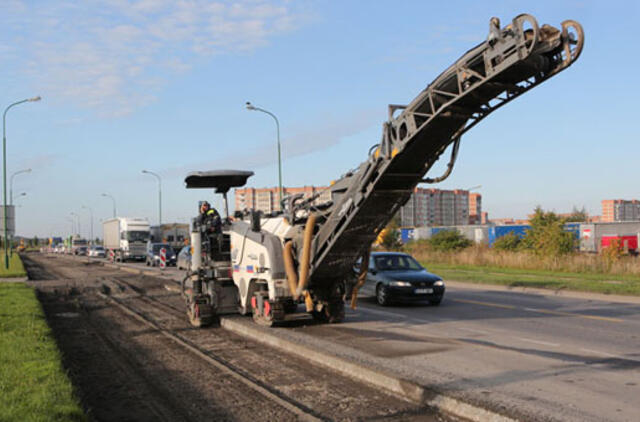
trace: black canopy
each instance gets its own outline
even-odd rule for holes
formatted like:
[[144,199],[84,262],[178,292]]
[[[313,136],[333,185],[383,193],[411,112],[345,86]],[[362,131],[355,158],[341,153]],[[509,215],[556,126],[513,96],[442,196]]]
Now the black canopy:
[[215,188],[216,193],[227,193],[231,188],[244,186],[248,178],[252,176],[255,173],[251,171],[231,170],[213,170],[215,171],[195,172],[189,173],[185,179],[185,184],[188,189],[199,188]]

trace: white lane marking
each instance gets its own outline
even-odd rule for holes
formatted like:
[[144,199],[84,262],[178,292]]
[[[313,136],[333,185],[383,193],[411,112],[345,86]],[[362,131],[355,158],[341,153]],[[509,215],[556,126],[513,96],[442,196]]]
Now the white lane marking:
[[458,326],[460,327],[456,327],[456,328],[467,331],[483,334],[490,334],[490,332],[489,331],[471,328],[470,327]]
[[621,358],[620,356],[612,354],[605,352],[595,350],[591,349],[582,348],[579,350],[590,353],[597,354],[604,356],[616,358]]
[[561,345],[557,343],[552,343],[543,341],[525,338],[520,337],[516,337],[516,339],[527,342],[529,342],[537,344],[544,345],[552,347],[558,347]]
[[404,319],[408,319],[409,318],[407,315],[403,314],[396,313],[384,311],[376,310],[368,308],[363,307],[359,307],[358,309],[365,312],[382,315],[387,315],[395,317]]

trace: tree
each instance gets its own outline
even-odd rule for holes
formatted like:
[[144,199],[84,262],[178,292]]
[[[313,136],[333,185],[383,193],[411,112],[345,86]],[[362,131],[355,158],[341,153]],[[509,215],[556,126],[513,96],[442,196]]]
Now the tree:
[[565,220],[552,212],[546,212],[539,206],[535,209],[533,217],[530,220],[531,229],[527,231],[526,235],[522,240],[524,248],[531,249],[537,254],[543,256],[554,256],[567,254],[573,252],[576,240],[572,234],[564,230],[564,226]]
[[442,230],[431,236],[429,240],[429,244],[434,250],[443,251],[452,251],[466,248],[472,245],[472,241],[464,237],[461,233],[456,230]]
[[569,217],[565,218],[565,222],[587,222],[589,218],[589,216],[584,205],[580,210],[579,208],[578,210],[576,206],[574,206],[572,212]]

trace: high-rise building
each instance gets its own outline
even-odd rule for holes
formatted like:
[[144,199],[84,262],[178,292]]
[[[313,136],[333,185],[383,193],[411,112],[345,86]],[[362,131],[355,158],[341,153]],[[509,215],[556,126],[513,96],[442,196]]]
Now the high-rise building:
[[[235,210],[253,209],[260,212],[269,213],[280,210],[278,187],[270,188],[251,188],[235,189]],[[302,193],[306,199],[320,192],[319,196],[313,203],[322,203],[331,200],[331,191],[328,187],[304,186],[306,187],[283,187],[283,197]]]
[[636,200],[626,200],[619,199],[615,200],[602,200],[602,217],[600,221],[605,222],[638,221],[640,221],[640,201]]
[[[465,190],[448,190],[415,188],[414,192],[409,200],[400,210],[401,225],[413,227],[428,226],[441,226],[466,225],[470,223],[470,201],[469,192]],[[482,214],[481,207],[481,197],[478,193],[473,195],[477,195],[474,199],[474,210],[477,214],[479,220]]]
[[483,223],[482,202],[482,197],[480,193],[469,193],[469,224],[482,224],[486,224],[486,217],[484,219],[485,223]]

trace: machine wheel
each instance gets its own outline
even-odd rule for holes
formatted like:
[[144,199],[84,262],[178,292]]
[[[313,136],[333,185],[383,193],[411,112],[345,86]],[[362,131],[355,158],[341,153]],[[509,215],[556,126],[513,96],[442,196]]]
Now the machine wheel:
[[[258,324],[264,326],[270,327],[274,325],[274,320],[273,309],[269,300],[264,300],[256,295],[251,299],[253,320]],[[258,304],[258,300],[263,300],[263,311],[261,313]]]
[[376,300],[378,304],[382,306],[386,306],[389,305],[389,298],[387,289],[383,284],[379,284],[377,287],[376,292]]
[[213,311],[210,305],[202,303],[192,302],[187,308],[187,314],[189,321],[193,326],[198,328],[203,327],[210,325],[213,321]]
[[344,301],[340,300],[338,301],[334,301],[328,304],[323,306],[322,310],[318,311],[313,311],[312,314],[313,318],[318,321],[324,323],[339,323],[344,321],[345,315]]
[[293,299],[285,301],[283,305],[283,306],[285,313],[294,313],[297,311],[298,303],[296,303]]

